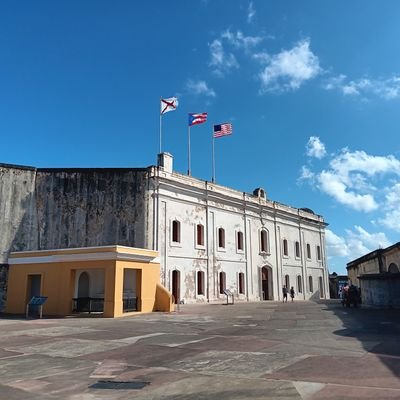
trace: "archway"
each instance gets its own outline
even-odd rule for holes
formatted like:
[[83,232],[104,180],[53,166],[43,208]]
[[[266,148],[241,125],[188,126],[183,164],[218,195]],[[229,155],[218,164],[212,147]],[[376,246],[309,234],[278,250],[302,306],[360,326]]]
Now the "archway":
[[79,277],[78,286],[78,298],[87,297],[89,297],[90,290],[90,281],[89,276],[87,272],[82,272]]
[[273,298],[272,289],[272,271],[270,267],[266,266],[263,266],[261,270],[261,285],[262,297],[261,295],[262,300],[270,300]]
[[399,269],[397,265],[395,263],[391,263],[389,266],[388,271],[390,273],[399,273]]

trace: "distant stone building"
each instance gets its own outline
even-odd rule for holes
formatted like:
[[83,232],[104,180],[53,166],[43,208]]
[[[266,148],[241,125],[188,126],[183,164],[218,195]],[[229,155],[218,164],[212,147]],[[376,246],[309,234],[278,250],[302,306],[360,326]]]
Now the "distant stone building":
[[381,307],[400,307],[400,242],[395,244],[384,249],[377,249],[361,257],[348,263],[347,266],[349,281],[353,284],[361,288],[362,302],[366,305]]
[[44,169],[0,164],[0,264],[6,264],[10,251],[41,250],[116,245],[158,250],[160,254],[161,283],[174,294],[176,301],[193,302],[210,302],[224,300],[224,289],[232,290],[238,300],[281,300],[282,285],[295,287],[297,299],[329,297],[328,274],[325,249],[325,221],[311,210],[290,207],[268,199],[261,188],[250,194],[174,172],[172,156],[164,152],[159,157],[159,167],[133,168]]

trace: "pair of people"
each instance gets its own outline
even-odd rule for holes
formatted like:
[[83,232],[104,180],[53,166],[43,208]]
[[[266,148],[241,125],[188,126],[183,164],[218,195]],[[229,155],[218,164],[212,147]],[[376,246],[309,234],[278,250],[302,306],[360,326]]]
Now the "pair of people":
[[[283,294],[283,302],[287,302],[288,291],[286,287],[287,286],[283,286],[282,292]],[[294,287],[292,286],[289,291],[290,293],[291,300],[293,303],[294,299],[295,291],[294,292]]]

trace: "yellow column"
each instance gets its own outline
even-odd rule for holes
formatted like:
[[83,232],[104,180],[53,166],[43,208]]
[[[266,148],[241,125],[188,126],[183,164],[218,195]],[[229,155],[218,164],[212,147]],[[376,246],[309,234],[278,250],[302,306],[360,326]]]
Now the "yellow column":
[[105,282],[104,305],[104,317],[111,317],[111,318],[115,316],[115,294],[116,272],[116,267],[115,263],[113,263],[105,268]]
[[114,299],[114,317],[118,317],[123,315],[123,286],[124,270],[121,264],[121,263],[116,262],[115,271],[115,276]]

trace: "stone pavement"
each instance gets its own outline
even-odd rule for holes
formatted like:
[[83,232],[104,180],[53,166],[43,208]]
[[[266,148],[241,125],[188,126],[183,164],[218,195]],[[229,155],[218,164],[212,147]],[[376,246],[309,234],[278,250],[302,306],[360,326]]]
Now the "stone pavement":
[[62,399],[74,400],[149,399],[179,400],[296,399],[310,400],[333,399],[400,399],[400,311],[382,311],[366,309],[343,308],[335,302],[323,304],[301,301],[283,304],[275,302],[241,303],[233,305],[183,305],[178,313],[165,314],[157,313],[119,319],[77,318],[31,320],[0,318],[0,400],[27,399],[31,400]]

